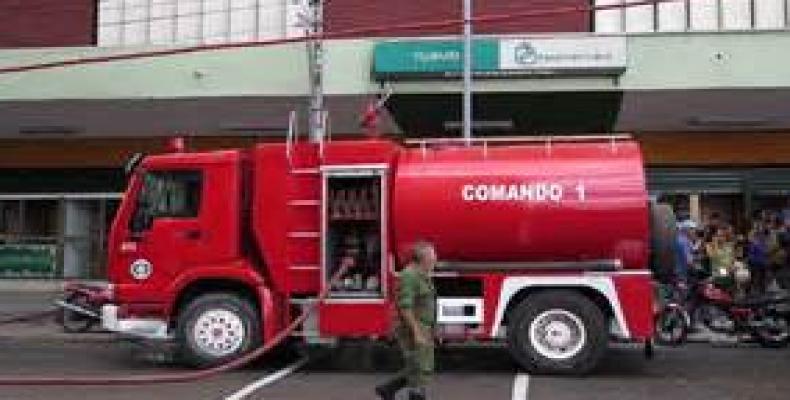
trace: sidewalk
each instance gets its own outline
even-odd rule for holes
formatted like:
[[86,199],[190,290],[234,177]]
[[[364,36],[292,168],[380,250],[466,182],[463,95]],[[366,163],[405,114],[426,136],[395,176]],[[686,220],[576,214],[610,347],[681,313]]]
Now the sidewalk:
[[0,325],[0,342],[13,342],[28,341],[40,343],[108,343],[116,340],[115,335],[110,333],[102,332],[98,328],[94,331],[83,333],[67,333],[63,331],[62,327],[53,321],[53,316],[41,321]]
[[[60,295],[60,281],[40,281],[36,282],[24,281],[16,281],[17,286],[13,286],[12,282],[0,280],[0,320],[13,317],[44,312],[55,308],[54,302]],[[54,314],[38,320],[0,325],[0,341],[18,341],[71,342],[104,342],[113,340],[113,335],[105,333],[95,332],[76,334],[66,333],[54,320]]]
[[0,278],[0,293],[61,293],[65,284],[70,281],[77,281],[87,283],[105,283],[107,282],[101,281],[74,280],[56,279],[27,279],[5,278]]

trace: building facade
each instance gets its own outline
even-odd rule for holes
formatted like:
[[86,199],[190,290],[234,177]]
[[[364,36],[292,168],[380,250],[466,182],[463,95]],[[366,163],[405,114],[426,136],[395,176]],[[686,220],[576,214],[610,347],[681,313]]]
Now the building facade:
[[[299,42],[224,49],[223,44],[299,37],[304,34],[309,11],[303,0],[110,0],[69,2],[0,0],[0,18],[6,18],[0,36],[0,134],[0,278],[37,277],[103,277],[106,233],[126,182],[120,167],[133,152],[160,153],[168,136],[185,135],[192,150],[245,146],[261,140],[279,140],[287,130],[289,113],[297,110],[304,128],[309,91],[306,46]],[[790,56],[789,5],[787,0],[690,0],[603,10],[589,9],[595,5],[620,4],[620,0],[504,1],[476,2],[475,16],[490,18],[475,26],[474,59],[474,135],[552,135],[621,132],[633,134],[642,143],[651,194],[671,200],[678,210],[702,221],[717,211],[743,230],[755,210],[787,208],[790,187],[790,115],[785,106],[790,98]],[[462,47],[457,35],[460,1],[403,2],[334,0],[324,4],[324,29],[335,37],[325,45],[325,87],[331,135],[360,135],[359,114],[380,93],[392,91],[379,128],[393,137],[459,136],[460,132],[460,76]],[[212,45],[212,50],[147,58],[123,58],[109,62],[14,72],[8,68],[52,62],[167,50],[194,45]],[[530,12],[559,8],[565,11],[529,16]]]

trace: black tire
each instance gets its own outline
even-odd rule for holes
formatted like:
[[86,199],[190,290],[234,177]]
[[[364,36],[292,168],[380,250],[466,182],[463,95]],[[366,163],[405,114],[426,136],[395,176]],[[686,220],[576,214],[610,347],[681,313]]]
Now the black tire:
[[[608,334],[603,313],[597,305],[580,293],[569,290],[550,290],[531,295],[521,302],[513,311],[507,327],[508,345],[511,354],[520,365],[531,373],[574,374],[586,374],[595,368],[605,353],[608,345]],[[558,312],[558,315],[571,315],[582,324],[584,334],[580,334],[580,348],[565,358],[548,357],[535,348],[530,337],[530,328],[533,322],[542,315],[549,315],[553,312]]]
[[728,334],[736,334],[736,325],[729,313],[722,307],[714,304],[701,304],[693,311],[692,319],[695,323],[700,324],[712,332]]
[[657,281],[664,283],[670,283],[674,277],[675,263],[676,218],[672,206],[667,204],[651,204],[650,209],[651,250],[650,255],[650,261],[651,269]]
[[[257,310],[249,301],[230,293],[209,293],[195,298],[180,310],[177,320],[176,337],[178,348],[178,357],[181,362],[194,367],[208,367],[218,365],[235,359],[259,346],[261,342],[261,325]],[[213,333],[217,324],[222,325],[231,324],[232,328],[222,332],[222,336],[215,337]],[[217,312],[224,316],[234,315],[239,321],[225,321],[221,316],[217,316]],[[205,340],[212,340],[211,344],[205,341],[201,346],[198,342],[197,334]],[[243,329],[244,334],[239,343],[234,342]],[[207,326],[198,327],[198,321],[214,324]],[[235,344],[228,344],[220,338],[226,338]],[[212,347],[212,343],[218,346],[226,346],[229,348]],[[208,322],[208,320],[215,316],[217,321]],[[209,352],[208,347],[213,348],[217,353]],[[208,330],[208,334],[199,334]],[[206,339],[206,335],[213,337]]]
[[787,346],[790,341],[790,322],[781,317],[773,317],[775,325],[758,327],[754,329],[754,335],[760,345],[767,348],[782,348]]
[[[97,319],[66,308],[60,308],[56,319],[61,325],[66,333],[81,333],[89,331],[98,321]],[[74,293],[67,296],[64,300],[64,302],[71,304],[90,310],[92,309],[87,295],[78,293]]]
[[658,343],[664,345],[676,346],[685,343],[690,327],[684,312],[676,307],[666,307],[656,316],[655,327],[655,338]]

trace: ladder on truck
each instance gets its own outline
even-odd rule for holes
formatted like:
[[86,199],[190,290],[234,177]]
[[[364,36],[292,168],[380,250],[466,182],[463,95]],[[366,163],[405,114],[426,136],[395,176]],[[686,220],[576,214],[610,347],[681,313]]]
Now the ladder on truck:
[[[287,195],[287,217],[288,225],[286,242],[288,266],[292,292],[317,293],[320,289],[322,276],[321,259],[321,248],[323,244],[321,235],[322,217],[322,178],[320,166],[323,152],[323,141],[316,143],[299,143],[296,111],[291,111],[289,121],[289,126],[286,142],[286,154],[288,162]],[[313,337],[318,331],[316,312],[313,314],[293,336]],[[312,306],[316,300],[315,296],[292,298],[291,303],[303,308]]]

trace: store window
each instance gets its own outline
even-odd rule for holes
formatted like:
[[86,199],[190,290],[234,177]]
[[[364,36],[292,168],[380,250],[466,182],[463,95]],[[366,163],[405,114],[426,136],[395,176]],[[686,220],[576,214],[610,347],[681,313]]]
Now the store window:
[[668,32],[682,31],[686,30],[687,20],[687,10],[685,2],[666,2],[657,4],[657,31]]
[[722,222],[733,226],[737,232],[745,232],[748,228],[748,222],[746,219],[746,211],[744,201],[744,194],[701,194],[700,199],[701,221],[704,225],[713,219],[717,219]]
[[690,218],[704,225],[714,219],[732,225],[737,233],[745,234],[750,230],[752,220],[759,215],[761,219],[766,215],[790,219],[790,168],[755,168],[751,169],[721,168],[650,168],[647,175],[650,193],[659,201],[671,205],[680,219]]
[[[655,6],[651,4],[643,4],[627,7],[625,10],[625,22],[626,32],[631,32],[635,33],[644,32],[651,32],[655,30],[654,24],[655,10]],[[625,3],[630,3],[643,2],[639,0],[625,0]]]
[[691,218],[693,217],[691,207],[690,195],[685,193],[676,194],[667,194],[657,197],[658,202],[671,205],[677,219],[680,220]]
[[305,32],[301,24],[302,16],[306,11],[306,0],[106,0],[100,0],[98,14],[98,46],[172,45],[217,44],[244,41],[265,40],[299,36]]
[[[679,0],[652,5],[634,0],[596,0],[592,3],[598,6],[617,4],[623,4],[624,8],[600,10],[596,11],[594,17],[594,31],[600,33],[640,33],[645,32],[702,31],[753,30],[768,29],[788,29],[790,20],[790,0]],[[643,3],[629,6],[628,3]]]
[[29,195],[5,195],[0,201],[0,278],[79,278],[106,279],[106,250],[107,234],[119,202],[117,194],[81,196],[77,195],[60,195],[33,194]]
[[0,277],[54,277],[57,273],[58,237],[58,202],[53,200],[26,199],[0,201]]

